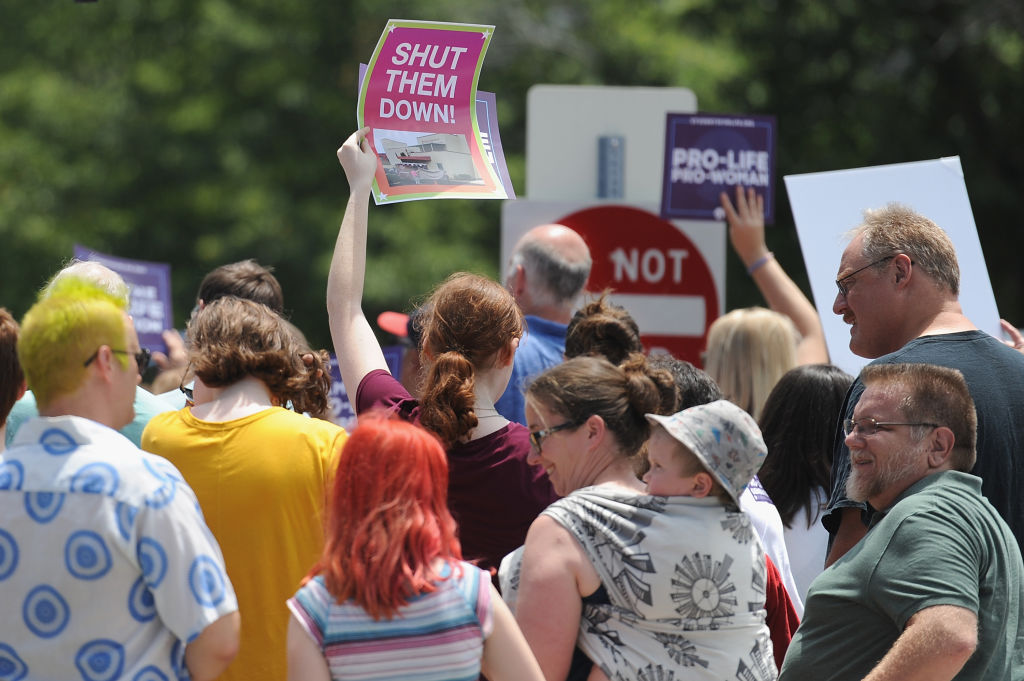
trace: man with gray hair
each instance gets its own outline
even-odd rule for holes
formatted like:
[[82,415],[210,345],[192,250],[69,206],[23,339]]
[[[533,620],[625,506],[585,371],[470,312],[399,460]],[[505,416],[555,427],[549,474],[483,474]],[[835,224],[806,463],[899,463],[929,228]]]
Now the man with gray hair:
[[589,276],[592,262],[587,244],[579,234],[564,225],[546,224],[531,229],[515,244],[506,278],[506,284],[525,315],[527,330],[516,351],[512,375],[507,388],[495,405],[499,413],[508,419],[525,425],[524,396],[525,383],[529,378],[562,361],[568,324]]
[[865,387],[851,418],[843,421],[843,433],[854,464],[846,483],[846,495],[853,500],[870,503],[877,511],[865,538],[813,581],[802,621],[790,645],[780,673],[780,681],[868,679],[934,680],[1024,679],[1024,601],[1024,563],[1007,524],[981,493],[982,481],[968,473],[975,464],[977,421],[967,382],[958,370],[921,363],[903,364],[886,363],[867,366],[859,377]]
[[[947,234],[932,221],[904,206],[892,204],[878,210],[866,211],[863,224],[856,228],[841,258],[836,283],[839,290],[832,310],[851,326],[850,347],[855,354],[875,360],[870,364],[925,363],[954,368],[963,373],[978,411],[977,462],[972,472],[982,479],[982,492],[1010,527],[1019,545],[1024,545],[1024,467],[1020,464],[1024,451],[1024,356],[981,330],[964,315],[959,302],[960,273],[955,250]],[[837,428],[833,457],[832,492],[822,521],[832,537],[826,565],[834,562],[864,536],[873,511],[869,501],[852,499],[847,492],[847,479],[851,471],[850,456],[841,428]],[[849,388],[842,417],[851,418],[865,387],[860,378]]]

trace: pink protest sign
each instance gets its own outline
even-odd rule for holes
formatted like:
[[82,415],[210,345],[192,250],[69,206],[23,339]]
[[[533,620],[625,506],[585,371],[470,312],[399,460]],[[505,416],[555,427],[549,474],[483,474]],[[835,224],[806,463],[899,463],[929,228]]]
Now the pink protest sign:
[[376,204],[431,198],[508,198],[501,181],[486,157],[476,113],[476,91],[480,69],[494,26],[390,20],[381,36],[362,83],[357,114],[359,125],[371,127],[369,138],[380,158],[373,189]]

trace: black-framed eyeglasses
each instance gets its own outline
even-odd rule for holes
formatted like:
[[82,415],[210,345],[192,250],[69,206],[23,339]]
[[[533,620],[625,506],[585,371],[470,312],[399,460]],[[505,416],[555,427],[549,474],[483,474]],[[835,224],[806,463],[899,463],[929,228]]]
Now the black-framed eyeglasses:
[[191,367],[191,361],[189,361],[183,374],[179,386],[179,391],[183,393],[189,405],[194,404],[194,392],[192,387],[188,387],[184,384]]
[[857,431],[863,437],[873,436],[878,431],[879,427],[896,426],[925,426],[935,428],[940,426],[937,424],[922,422],[915,423],[895,422],[878,422],[874,418],[867,417],[859,419],[844,419],[843,424],[844,434],[848,436]]
[[897,257],[895,254],[876,260],[836,280],[836,284],[841,295],[845,298],[848,294],[851,285],[844,282],[846,282],[857,274],[869,268]]
[[565,422],[565,423],[529,433],[530,442],[535,449],[540,451],[543,439],[553,434],[562,430],[578,427],[582,424],[575,421]]
[[[132,352],[125,350],[111,348],[111,353],[127,355],[134,357],[138,369],[141,374],[148,366],[151,358],[151,352],[145,348],[141,348],[136,352]],[[99,348],[82,364],[86,367],[98,358]]]

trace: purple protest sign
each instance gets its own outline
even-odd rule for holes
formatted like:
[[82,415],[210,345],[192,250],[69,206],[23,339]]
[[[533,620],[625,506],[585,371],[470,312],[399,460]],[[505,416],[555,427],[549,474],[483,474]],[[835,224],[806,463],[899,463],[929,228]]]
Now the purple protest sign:
[[731,191],[736,186],[751,187],[764,195],[765,219],[768,224],[774,222],[774,175],[776,140],[776,122],[773,116],[743,116],[719,114],[670,114],[667,118],[665,159],[661,215],[666,219],[704,219],[723,220],[725,216],[718,197],[722,191]]
[[98,252],[77,243],[74,247],[74,257],[80,260],[99,262],[119,274],[130,287],[130,310],[141,347],[166,353],[167,349],[162,337],[162,332],[173,327],[172,306],[170,284],[170,264],[164,263],[126,259]]

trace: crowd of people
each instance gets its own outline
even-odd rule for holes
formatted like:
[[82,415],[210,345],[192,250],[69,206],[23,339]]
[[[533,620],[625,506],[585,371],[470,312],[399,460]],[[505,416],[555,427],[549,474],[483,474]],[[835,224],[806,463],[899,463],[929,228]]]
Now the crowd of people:
[[337,151],[350,191],[329,271],[326,307],[337,362],[359,419],[351,433],[327,421],[328,361],[284,316],[283,292],[270,270],[250,260],[224,265],[203,278],[183,341],[171,332],[150,392],[139,384],[150,359],[128,315],[128,288],[118,275],[98,263],[74,262],[54,275],[20,323],[0,307],[0,680],[272,679],[609,681],[671,679],[1024,679],[1024,500],[1024,464],[1024,338],[1007,323],[1008,343],[979,331],[959,308],[959,267],[951,241],[933,221],[897,204],[868,212],[838,259],[834,312],[851,326],[850,348],[872,362],[855,378],[830,365],[817,311],[766,247],[762,198],[750,189],[722,196],[731,243],[768,306],[730,311],[710,326],[703,370],[667,354],[645,354],[639,324],[605,292],[581,302],[592,261],[584,238],[564,225],[536,226],[517,243],[503,283],[461,272],[442,281],[409,319],[406,375],[393,377],[362,306],[371,183],[379,161],[361,129]]

